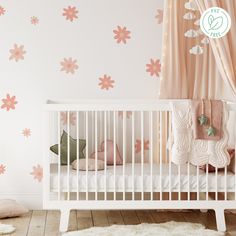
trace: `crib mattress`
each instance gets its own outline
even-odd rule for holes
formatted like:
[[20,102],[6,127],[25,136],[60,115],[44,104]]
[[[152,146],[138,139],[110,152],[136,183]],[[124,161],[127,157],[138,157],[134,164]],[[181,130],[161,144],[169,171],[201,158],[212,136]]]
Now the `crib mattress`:
[[[180,187],[181,192],[187,192],[189,188],[190,192],[197,192],[199,187],[199,192],[206,192],[207,187],[209,192],[215,192],[216,190],[219,192],[234,192],[235,180],[235,175],[231,172],[228,171],[226,177],[223,171],[219,171],[217,179],[215,173],[209,173],[207,179],[205,171],[199,170],[199,180],[197,185],[197,167],[190,165],[190,174],[188,179],[188,170],[187,165],[182,165],[181,170],[180,181],[178,174],[178,166],[171,164],[171,178],[169,178],[169,164],[162,164],[161,177],[160,174],[160,166],[156,164],[153,164],[153,171],[152,182],[150,177],[151,169],[151,165],[145,163],[143,166],[143,179],[142,174],[141,164],[135,162],[134,167],[134,177],[132,174],[132,164],[125,164],[125,178],[123,178],[123,166],[116,166],[116,175],[114,175],[114,166],[107,166],[106,173],[107,171],[107,176],[105,179],[105,171],[98,171],[96,176],[95,171],[89,171],[86,178],[86,171],[79,171],[77,176],[77,172],[70,167],[69,186],[68,188],[67,166],[61,166],[60,183],[60,192],[67,192],[69,188],[70,193],[71,192],[76,192],[78,187],[78,192],[95,192],[96,190],[99,192],[114,192],[112,191],[121,192],[133,192],[133,188],[135,192],[151,192],[152,187],[154,192],[160,192],[162,185],[162,192],[168,192],[171,188],[171,192],[178,192]],[[57,164],[51,164],[50,187],[52,192],[58,192],[58,177]],[[86,186],[88,182],[88,188]]]

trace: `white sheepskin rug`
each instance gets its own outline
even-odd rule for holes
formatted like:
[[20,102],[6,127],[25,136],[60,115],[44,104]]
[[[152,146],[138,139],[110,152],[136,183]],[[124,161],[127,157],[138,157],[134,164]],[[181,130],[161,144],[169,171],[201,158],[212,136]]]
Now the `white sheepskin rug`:
[[2,224],[0,222],[0,235],[8,234],[11,233],[15,231],[15,229],[12,225]]
[[63,234],[63,236],[95,236],[93,235],[100,236],[156,236],[186,236],[184,235],[193,236],[220,236],[224,235],[223,233],[211,230],[206,229],[203,225],[199,224],[182,222],[176,222],[172,221],[168,222],[159,224],[150,224],[128,225],[114,225],[107,227],[94,227],[84,230],[71,232]]

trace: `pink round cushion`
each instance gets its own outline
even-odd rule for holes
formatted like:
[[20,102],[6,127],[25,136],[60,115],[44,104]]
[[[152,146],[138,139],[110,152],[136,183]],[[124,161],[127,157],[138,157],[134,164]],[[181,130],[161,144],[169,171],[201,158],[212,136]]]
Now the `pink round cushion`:
[[[114,142],[111,140],[107,140],[106,143],[107,149],[106,147],[107,155],[107,165],[114,165]],[[105,146],[105,142],[104,140],[101,144],[100,150],[97,152],[97,156],[98,160],[106,161],[105,160],[105,151],[104,153]],[[117,144],[116,145],[116,158],[115,156],[116,163],[117,165],[121,165],[123,164],[123,160],[120,154]],[[90,157],[90,158],[95,159],[95,152],[93,152]]]

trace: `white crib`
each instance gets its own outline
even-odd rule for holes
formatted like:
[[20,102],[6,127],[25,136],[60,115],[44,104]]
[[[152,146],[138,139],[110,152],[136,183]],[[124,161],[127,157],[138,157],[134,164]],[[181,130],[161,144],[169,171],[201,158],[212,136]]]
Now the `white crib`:
[[[226,231],[224,209],[236,209],[236,165],[231,163],[231,167],[225,167],[223,171],[209,172],[207,164],[206,172],[188,163],[184,165],[176,165],[171,162],[170,140],[172,136],[170,104],[168,100],[81,100],[77,101],[48,101],[45,107],[45,133],[43,137],[45,143],[44,152],[44,168],[43,201],[44,209],[57,209],[61,210],[60,232],[67,231],[70,209],[77,209],[82,210],[89,209],[93,210],[104,209],[114,210],[122,209],[214,209],[216,214],[217,228],[221,231]],[[60,165],[60,150],[58,156],[53,155],[49,149],[53,144],[58,143],[59,151],[61,134],[63,130],[67,130],[69,143],[69,136],[73,136],[77,141],[77,150],[79,149],[79,138],[86,139],[85,157],[87,161],[92,152],[97,152],[102,141],[110,140],[117,144],[123,159],[123,165],[110,165],[106,165],[106,147],[104,152],[105,160],[105,169],[101,171],[96,170],[90,171],[72,170],[71,165]],[[236,112],[236,104],[227,102],[227,107],[232,113]],[[68,145],[67,152],[68,164],[70,156],[70,145]],[[114,152],[114,160],[116,160],[116,152]],[[80,156],[77,152],[77,161]],[[135,140],[141,140],[138,144]],[[97,165],[97,154],[95,160]]]

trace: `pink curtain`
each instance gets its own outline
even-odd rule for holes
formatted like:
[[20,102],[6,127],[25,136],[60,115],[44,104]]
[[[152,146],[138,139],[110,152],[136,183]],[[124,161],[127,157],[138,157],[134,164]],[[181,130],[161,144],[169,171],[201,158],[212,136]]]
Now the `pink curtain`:
[[[164,17],[163,47],[162,56],[162,75],[160,85],[160,98],[187,98],[236,99],[236,21],[236,1],[228,0],[177,0],[165,0]],[[232,20],[232,26],[230,32],[224,37],[220,39],[209,39],[200,31],[199,21],[201,14],[206,8],[216,6],[221,7],[228,11]]]

